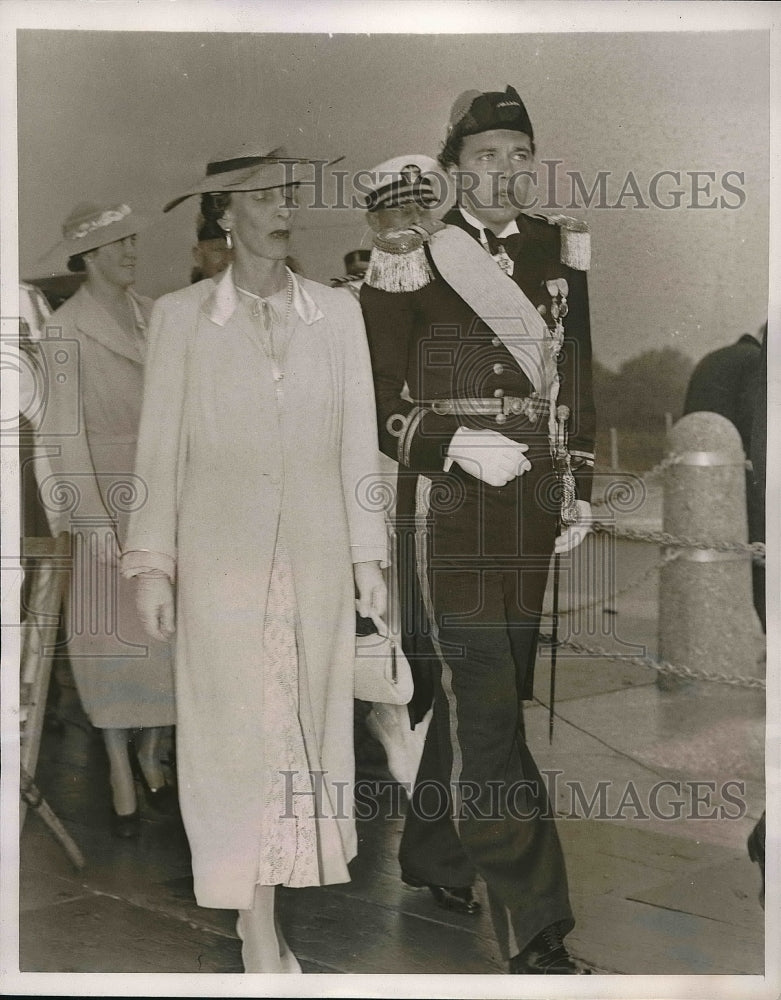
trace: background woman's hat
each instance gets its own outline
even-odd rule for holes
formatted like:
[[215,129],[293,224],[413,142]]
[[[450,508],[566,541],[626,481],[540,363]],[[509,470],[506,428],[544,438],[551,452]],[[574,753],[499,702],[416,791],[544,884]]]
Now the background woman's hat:
[[428,156],[417,154],[408,154],[385,161],[371,170],[364,188],[367,194],[366,209],[371,212],[413,203],[428,207],[440,204],[442,199],[444,179],[435,160]]
[[100,205],[83,201],[73,209],[62,225],[63,238],[37,261],[39,265],[48,265],[64,270],[69,258],[109,244],[138,233],[152,224],[152,220],[136,213],[126,204]]
[[247,153],[213,160],[207,164],[205,175],[188,188],[187,192],[173,199],[166,204],[163,211],[167,212],[188,198],[198,194],[241,191],[264,190],[279,187],[294,186],[300,183],[296,168],[303,164],[320,163],[324,161],[309,158],[286,156],[283,149],[276,148],[264,153]]
[[483,92],[475,90],[466,91],[459,96],[452,106],[448,129],[448,140],[491,130],[503,129],[522,132],[533,140],[533,129],[526,109],[516,90],[508,85],[505,92]]

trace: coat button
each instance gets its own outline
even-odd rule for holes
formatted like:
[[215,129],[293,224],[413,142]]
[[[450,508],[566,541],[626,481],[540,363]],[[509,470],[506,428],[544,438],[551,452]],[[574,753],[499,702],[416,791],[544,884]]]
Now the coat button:
[[494,335],[491,342],[493,347],[498,347],[501,345],[501,341],[499,337],[495,336]]
[[504,424],[507,420],[507,416],[503,413],[498,413],[495,418],[497,424]]
[[537,310],[539,314],[544,316],[546,313],[546,308],[545,304],[540,304],[537,308]]
[[503,374],[504,370],[504,366],[500,363],[493,364],[493,372],[497,375]]
[[498,389],[495,389],[493,394],[495,398],[502,398],[504,395],[504,390],[500,388],[496,388]]

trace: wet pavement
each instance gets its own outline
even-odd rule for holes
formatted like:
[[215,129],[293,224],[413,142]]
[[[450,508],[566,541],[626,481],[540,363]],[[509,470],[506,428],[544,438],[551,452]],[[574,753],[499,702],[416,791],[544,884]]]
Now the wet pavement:
[[[559,650],[554,739],[548,743],[548,709],[539,702],[526,707],[527,736],[539,766],[546,775],[559,818],[577,924],[568,941],[571,950],[605,976],[761,976],[764,968],[764,914],[758,903],[759,873],[746,854],[746,838],[764,807],[764,692],[705,683],[661,691],[654,671],[639,665],[576,655]],[[83,852],[87,866],[79,873],[35,813],[28,814],[21,837],[19,954],[22,973],[54,973],[53,982],[67,983],[66,973],[241,973],[234,912],[198,908],[193,900],[187,841],[180,823],[144,808],[139,841],[121,841],[110,837],[107,768],[101,740],[85,720],[66,672],[60,671],[62,733],[45,733],[36,777],[40,788]],[[401,884],[396,858],[405,798],[389,777],[381,748],[357,728],[358,775],[381,783],[379,815],[359,821],[359,850],[348,885],[281,891],[282,924],[305,973],[411,974],[448,976],[439,995],[464,995],[453,976],[481,974],[480,996],[510,995],[486,908],[474,918],[437,909],[428,893]],[[656,574],[648,571],[659,555],[651,546],[619,548],[617,592],[633,579],[642,581],[619,599],[562,627],[562,634],[621,652],[656,648]],[[541,645],[536,692],[547,701],[550,647]],[[316,995],[321,981],[288,977],[287,994]],[[383,995],[367,985],[360,996]],[[477,884],[477,895],[485,902],[484,885]],[[757,626],[757,656],[763,639]]]

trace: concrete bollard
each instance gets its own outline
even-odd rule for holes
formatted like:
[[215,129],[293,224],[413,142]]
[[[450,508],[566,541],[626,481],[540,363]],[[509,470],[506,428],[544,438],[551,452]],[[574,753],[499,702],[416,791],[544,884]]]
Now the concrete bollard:
[[[678,558],[662,567],[660,579],[659,649],[661,659],[675,665],[735,675],[758,676],[761,671],[756,661],[755,635],[756,623],[752,600],[751,557],[749,553],[696,548],[662,550],[664,554],[680,551]],[[667,468],[664,480],[663,531],[675,536],[718,542],[747,542],[745,459],[739,435],[732,423],[714,412],[696,412],[683,417],[672,429],[668,438],[668,452],[679,457],[679,462]],[[657,684],[663,691],[680,687],[681,681],[669,675],[657,674]]]

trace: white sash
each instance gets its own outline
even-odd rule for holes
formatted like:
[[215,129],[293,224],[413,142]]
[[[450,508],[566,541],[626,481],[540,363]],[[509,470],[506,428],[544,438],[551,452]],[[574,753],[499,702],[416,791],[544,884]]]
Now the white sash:
[[545,322],[532,303],[514,281],[501,271],[493,259],[472,237],[456,226],[446,225],[430,236],[429,247],[435,266],[444,279],[501,340],[541,397],[550,398],[557,380],[557,369],[551,350],[551,335]]

